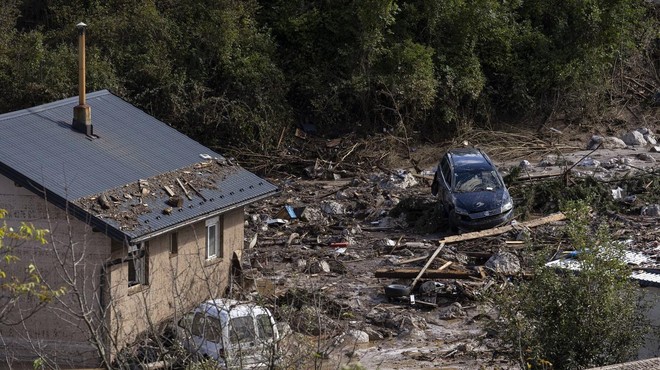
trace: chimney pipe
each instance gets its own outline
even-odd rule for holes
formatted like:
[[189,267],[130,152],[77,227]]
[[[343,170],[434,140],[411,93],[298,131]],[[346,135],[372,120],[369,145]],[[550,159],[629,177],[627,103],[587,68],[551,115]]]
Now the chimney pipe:
[[81,22],[76,25],[79,36],[78,38],[79,44],[79,105],[74,107],[73,128],[75,130],[84,133],[88,136],[93,137],[93,127],[91,121],[91,107],[86,104],[86,96],[85,79],[86,75],[85,56],[85,30],[87,25]]

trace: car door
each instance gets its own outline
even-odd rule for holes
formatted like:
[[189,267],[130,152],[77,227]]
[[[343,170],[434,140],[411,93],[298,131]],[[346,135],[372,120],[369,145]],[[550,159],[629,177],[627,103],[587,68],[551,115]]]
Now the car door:
[[260,344],[258,340],[257,333],[255,329],[255,318],[251,315],[232,317],[229,321],[229,345],[231,349],[228,364],[230,368],[241,368],[263,364],[268,364],[269,357]]

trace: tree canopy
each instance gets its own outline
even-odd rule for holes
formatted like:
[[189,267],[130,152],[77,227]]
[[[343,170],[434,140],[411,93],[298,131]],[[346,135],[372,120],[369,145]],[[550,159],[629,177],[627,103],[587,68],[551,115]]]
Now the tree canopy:
[[431,138],[454,130],[462,123],[484,124],[498,116],[525,115],[541,110],[549,99],[559,92],[578,91],[601,85],[612,62],[644,46],[643,41],[657,37],[657,23],[647,2],[620,0],[511,0],[452,0],[441,2],[426,0],[246,0],[142,1],[120,0],[88,0],[75,5],[63,0],[6,0],[0,3],[0,113],[77,95],[77,53],[75,24],[82,21],[88,24],[88,91],[106,88],[208,146],[245,145],[265,150],[273,147],[286,129],[299,124],[314,124],[319,131],[330,134],[351,131],[367,133],[385,130],[420,132]]

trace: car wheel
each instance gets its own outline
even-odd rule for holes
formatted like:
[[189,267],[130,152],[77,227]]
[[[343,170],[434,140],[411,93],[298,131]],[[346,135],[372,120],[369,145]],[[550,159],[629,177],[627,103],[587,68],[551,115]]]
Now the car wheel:
[[405,296],[409,294],[410,294],[410,287],[406,285],[398,284],[391,284],[384,287],[386,296],[391,297],[398,297]]

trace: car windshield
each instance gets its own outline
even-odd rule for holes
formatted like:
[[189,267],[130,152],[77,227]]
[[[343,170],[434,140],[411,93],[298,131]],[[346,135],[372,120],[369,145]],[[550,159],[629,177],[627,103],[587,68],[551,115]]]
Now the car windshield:
[[501,188],[501,183],[497,174],[494,170],[472,170],[470,171],[456,172],[455,175],[453,190],[457,192],[493,191]]

